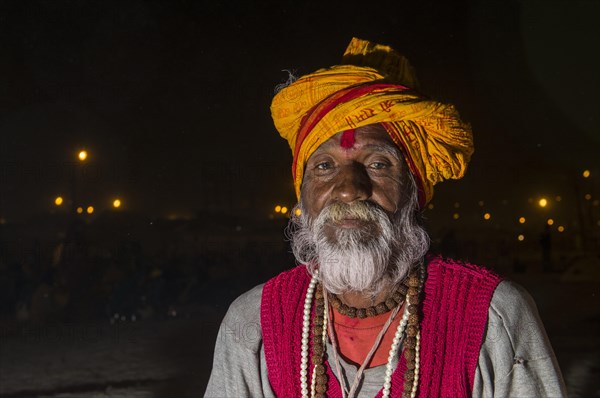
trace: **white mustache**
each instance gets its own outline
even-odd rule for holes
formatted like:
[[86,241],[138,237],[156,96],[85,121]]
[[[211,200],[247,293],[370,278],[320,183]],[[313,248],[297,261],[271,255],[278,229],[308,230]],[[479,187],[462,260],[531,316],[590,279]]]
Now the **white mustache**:
[[322,216],[325,221],[338,222],[347,219],[354,219],[362,221],[377,221],[383,211],[375,205],[367,202],[355,202],[351,204],[348,204],[340,202],[335,202],[322,210]]

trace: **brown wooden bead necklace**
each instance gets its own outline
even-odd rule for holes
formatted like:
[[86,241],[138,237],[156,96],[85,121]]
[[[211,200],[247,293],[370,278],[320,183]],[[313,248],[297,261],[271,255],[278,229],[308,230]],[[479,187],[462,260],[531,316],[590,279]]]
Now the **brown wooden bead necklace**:
[[378,315],[385,314],[404,302],[409,286],[406,285],[406,279],[398,289],[398,290],[384,301],[376,305],[365,308],[357,308],[344,304],[337,295],[329,293],[328,297],[329,301],[334,309],[342,315],[352,318],[358,318],[363,319],[369,317],[373,317]]

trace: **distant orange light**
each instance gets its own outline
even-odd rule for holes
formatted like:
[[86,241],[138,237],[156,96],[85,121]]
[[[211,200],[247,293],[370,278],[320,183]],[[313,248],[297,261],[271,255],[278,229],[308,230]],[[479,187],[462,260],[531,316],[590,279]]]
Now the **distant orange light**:
[[584,178],[586,178],[590,177],[591,173],[590,170],[584,170],[582,174]]
[[552,226],[554,224],[554,220],[550,218],[550,219],[547,220],[547,225]]
[[518,235],[517,239],[520,241],[524,241],[525,240],[525,236],[523,234],[519,234],[521,235]]
[[92,206],[88,206],[86,210],[88,214],[92,214],[94,211],[94,207]]
[[434,209],[434,205],[435,204],[431,203],[428,205],[428,209],[430,210]]
[[82,214],[83,212],[83,208],[81,207],[77,207],[76,211],[78,214]]
[[122,203],[120,199],[115,199],[113,202],[113,206],[114,208],[118,208],[120,207]]
[[274,210],[278,213],[281,212],[281,206],[277,205]]
[[80,161],[85,161],[87,159],[88,155],[87,151],[86,150],[82,150],[78,153],[78,157]]
[[589,194],[585,194],[584,198],[589,201],[590,199],[591,201],[592,195],[588,193]]
[[60,196],[59,196],[55,198],[54,202],[56,206],[59,206],[63,204],[63,198]]
[[301,216],[302,213],[300,208],[296,208],[294,212],[294,213],[297,217]]
[[453,215],[453,219],[456,220],[458,220],[460,218],[460,214],[458,213],[454,213]]
[[283,214],[287,214],[288,210],[288,208],[284,206],[284,207],[281,208],[281,213]]
[[565,227],[561,225],[560,227],[559,225],[557,229],[559,233],[560,231],[561,233],[565,231]]
[[519,223],[522,224],[524,224],[526,222],[526,218],[524,217],[520,217],[519,219]]
[[561,202],[562,201],[562,197],[559,195],[555,197],[555,199],[557,202]]
[[543,208],[547,206],[548,202],[547,199],[543,198],[541,198],[538,202],[539,206]]
[[489,213],[485,213],[483,216],[483,217],[485,220],[489,220],[491,218],[491,214]]

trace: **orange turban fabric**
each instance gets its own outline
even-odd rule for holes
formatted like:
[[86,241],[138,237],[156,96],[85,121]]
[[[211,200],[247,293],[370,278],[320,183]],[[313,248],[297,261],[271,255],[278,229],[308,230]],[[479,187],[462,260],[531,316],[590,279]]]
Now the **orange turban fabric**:
[[421,206],[430,201],[433,195],[433,187],[436,183],[450,178],[457,179],[463,176],[473,151],[473,144],[470,126],[460,120],[459,114],[453,106],[430,100],[412,89],[417,83],[412,70],[406,59],[389,47],[354,38],[349,45],[343,57],[342,65],[322,69],[300,78],[277,93],[272,101],[271,112],[274,123],[281,136],[287,140],[293,152],[293,162],[292,171],[296,193],[299,199],[305,165],[310,156],[320,145],[339,132],[372,124],[380,123],[403,152],[408,165],[419,185],[419,193]]

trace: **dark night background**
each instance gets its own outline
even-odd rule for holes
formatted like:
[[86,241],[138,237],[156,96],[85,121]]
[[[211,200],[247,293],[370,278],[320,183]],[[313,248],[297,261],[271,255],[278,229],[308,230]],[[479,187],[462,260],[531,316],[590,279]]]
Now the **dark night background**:
[[[598,356],[600,260],[600,227],[599,30],[600,2],[593,0],[310,2],[130,1],[0,1],[0,397],[168,397],[201,396],[210,369],[216,328],[232,298],[294,264],[282,235],[288,217],[274,212],[275,205],[294,206],[290,150],[272,126],[269,109],[274,87],[287,79],[286,69],[303,74],[338,63],[352,36],[390,45],[410,58],[424,93],[456,105],[475,132],[475,153],[465,179],[437,185],[433,203],[426,213],[434,251],[487,265],[524,284],[536,299],[573,397],[600,396]],[[82,148],[90,155],[83,163],[76,158]],[[123,202],[117,210],[111,206],[115,197]],[[65,201],[58,207],[54,202],[58,195]],[[546,197],[546,208],[537,204]]]

